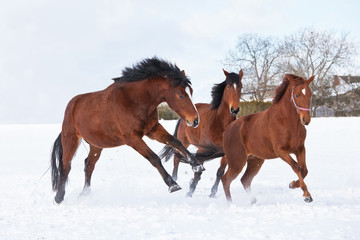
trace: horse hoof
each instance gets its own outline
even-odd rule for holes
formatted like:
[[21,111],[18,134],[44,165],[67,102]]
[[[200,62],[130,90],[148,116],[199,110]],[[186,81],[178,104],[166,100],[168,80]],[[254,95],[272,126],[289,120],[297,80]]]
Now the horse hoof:
[[295,189],[294,184],[296,182],[293,181],[289,183],[289,188],[291,189]]
[[169,188],[169,192],[171,193],[176,191],[181,190],[181,187],[177,184],[176,183],[172,184]]
[[216,198],[216,194],[214,193],[212,193],[208,196],[211,198]]
[[191,197],[192,199],[193,193],[192,192],[188,192],[186,195],[186,197]]
[[309,203],[313,201],[313,199],[310,195],[309,197],[305,197],[304,200],[305,202]]
[[63,201],[64,197],[63,196],[59,196],[57,194],[54,198],[55,202],[58,204],[59,204]]
[[205,171],[205,169],[203,165],[196,165],[198,166],[193,166],[192,169],[195,173],[201,172]]

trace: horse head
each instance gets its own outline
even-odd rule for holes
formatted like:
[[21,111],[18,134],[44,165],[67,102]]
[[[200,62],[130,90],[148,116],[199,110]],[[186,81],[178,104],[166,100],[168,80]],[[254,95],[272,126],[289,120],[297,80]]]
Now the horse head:
[[238,114],[239,110],[239,103],[241,95],[242,84],[241,82],[243,74],[242,70],[239,71],[239,74],[233,73],[229,73],[225,70],[223,69],[224,75],[225,73],[226,78],[225,83],[226,81],[226,86],[223,93],[223,101],[224,101],[228,104],[230,113],[231,115],[235,116]]
[[315,76],[310,77],[308,80],[303,79],[303,81],[295,81],[294,77],[291,75],[287,75],[288,78],[291,84],[289,85],[291,93],[290,100],[291,102],[295,108],[300,118],[301,123],[305,125],[309,124],[311,120],[311,116],[310,112],[311,108],[311,102],[312,92],[309,86],[310,83],[314,80]]
[[[170,108],[174,110],[182,119],[184,119],[188,126],[191,126],[195,128],[199,125],[200,118],[197,110],[195,106],[192,101],[192,96],[193,90],[190,84],[182,84],[175,87],[171,86],[168,90],[165,98]],[[186,76],[184,71],[180,71],[184,77]]]

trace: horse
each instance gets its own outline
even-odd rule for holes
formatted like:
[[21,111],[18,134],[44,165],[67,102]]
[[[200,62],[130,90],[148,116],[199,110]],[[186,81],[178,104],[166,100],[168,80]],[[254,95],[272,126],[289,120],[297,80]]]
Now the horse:
[[[281,84],[275,91],[275,96],[271,106],[265,111],[241,117],[236,120],[229,125],[224,132],[222,147],[212,146],[208,146],[205,152],[195,154],[199,161],[211,159],[225,155],[227,160],[228,168],[225,174],[221,178],[226,198],[230,203],[232,200],[230,190],[230,183],[239,175],[246,163],[248,163],[247,168],[241,180],[243,186],[246,191],[250,192],[251,184],[252,180],[259,171],[265,159],[269,159],[280,158],[288,164],[289,164],[298,177],[298,180],[290,182],[289,186],[291,189],[300,188],[302,189],[305,202],[312,202],[313,199],[303,179],[307,176],[308,171],[305,158],[305,146],[306,130],[305,126],[309,124],[311,120],[310,110],[312,93],[309,84],[314,80],[315,75],[306,80],[302,77],[286,74]],[[294,160],[290,154],[295,154],[297,161]]]
[[[225,129],[231,122],[235,120],[239,110],[239,103],[241,95],[243,70],[240,70],[238,75],[237,73],[229,73],[223,69],[226,79],[222,82],[213,86],[211,93],[212,99],[211,104],[201,103],[196,104],[201,120],[198,128],[191,128],[186,125],[184,120],[180,119],[177,123],[173,136],[179,139],[186,148],[191,144],[192,144],[198,147],[198,152],[202,150],[201,146],[206,145],[210,142],[215,145],[221,146],[223,133]],[[195,173],[190,185],[190,189],[186,196],[192,196],[201,177],[201,172]],[[173,147],[166,145],[162,151],[160,157],[168,161],[174,153]],[[182,159],[182,156],[175,153],[174,160],[174,166],[172,174],[173,179],[177,181],[177,176],[179,163]],[[222,158],[221,162],[226,162],[226,160]]]
[[157,106],[164,101],[190,126],[196,128],[199,123],[199,114],[191,99],[193,92],[190,79],[174,63],[154,57],[145,59],[130,67],[126,67],[122,72],[122,77],[113,78],[114,82],[105,89],[100,91],[83,94],[74,97],[68,104],[66,108],[61,132],[55,141],[51,155],[52,181],[52,189],[57,192],[55,198],[56,203],[62,203],[65,193],[65,187],[71,167],[71,162],[82,138],[90,145],[90,150],[85,162],[85,177],[84,192],[90,188],[91,178],[95,165],[99,158],[103,149],[115,147],[126,144],[134,149],[151,163],[158,171],[169,189],[169,193],[182,189],[167,172],[161,163],[161,159],[152,151],[142,139],[143,135],[165,144],[169,144],[179,152],[193,168],[195,172],[205,170],[192,154],[178,140],[168,133],[158,121]]

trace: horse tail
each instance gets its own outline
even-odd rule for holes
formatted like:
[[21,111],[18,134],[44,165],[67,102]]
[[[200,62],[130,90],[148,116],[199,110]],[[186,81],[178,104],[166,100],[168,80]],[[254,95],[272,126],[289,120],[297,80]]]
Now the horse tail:
[[56,191],[61,177],[63,172],[63,149],[61,137],[61,132],[54,143],[51,156],[52,182],[52,187],[53,191]]
[[209,141],[206,145],[195,145],[200,148],[201,148],[201,151],[196,153],[195,156],[197,160],[202,161],[208,161],[216,158],[225,156],[223,149],[221,146],[217,146],[213,144],[213,143]]
[[[161,150],[160,155],[159,153],[161,159],[165,158],[166,163],[173,155],[177,153],[174,149],[174,148],[168,145],[167,145]],[[176,125],[175,130],[173,135],[176,139],[177,138],[178,130],[181,120],[182,119],[179,119]]]

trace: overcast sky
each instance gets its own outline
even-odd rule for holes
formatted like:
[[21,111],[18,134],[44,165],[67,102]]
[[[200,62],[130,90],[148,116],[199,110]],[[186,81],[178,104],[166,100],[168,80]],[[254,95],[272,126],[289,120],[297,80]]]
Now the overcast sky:
[[224,80],[221,61],[229,51],[234,48],[238,36],[244,33],[255,33],[266,35],[282,36],[296,32],[305,27],[313,27],[320,30],[333,30],[349,32],[352,39],[360,42],[360,1],[356,0],[327,1],[303,0],[226,0],[218,1],[208,0],[204,1],[196,0],[151,0],[131,1],[113,0],[99,1],[85,0],[81,1],[15,0],[10,1],[0,0],[0,123],[61,123],[66,105],[71,98],[77,94],[103,89],[113,82],[111,78],[120,76],[122,69],[148,57],[157,56],[174,62],[189,75],[193,84],[195,102],[209,102],[211,86]]

